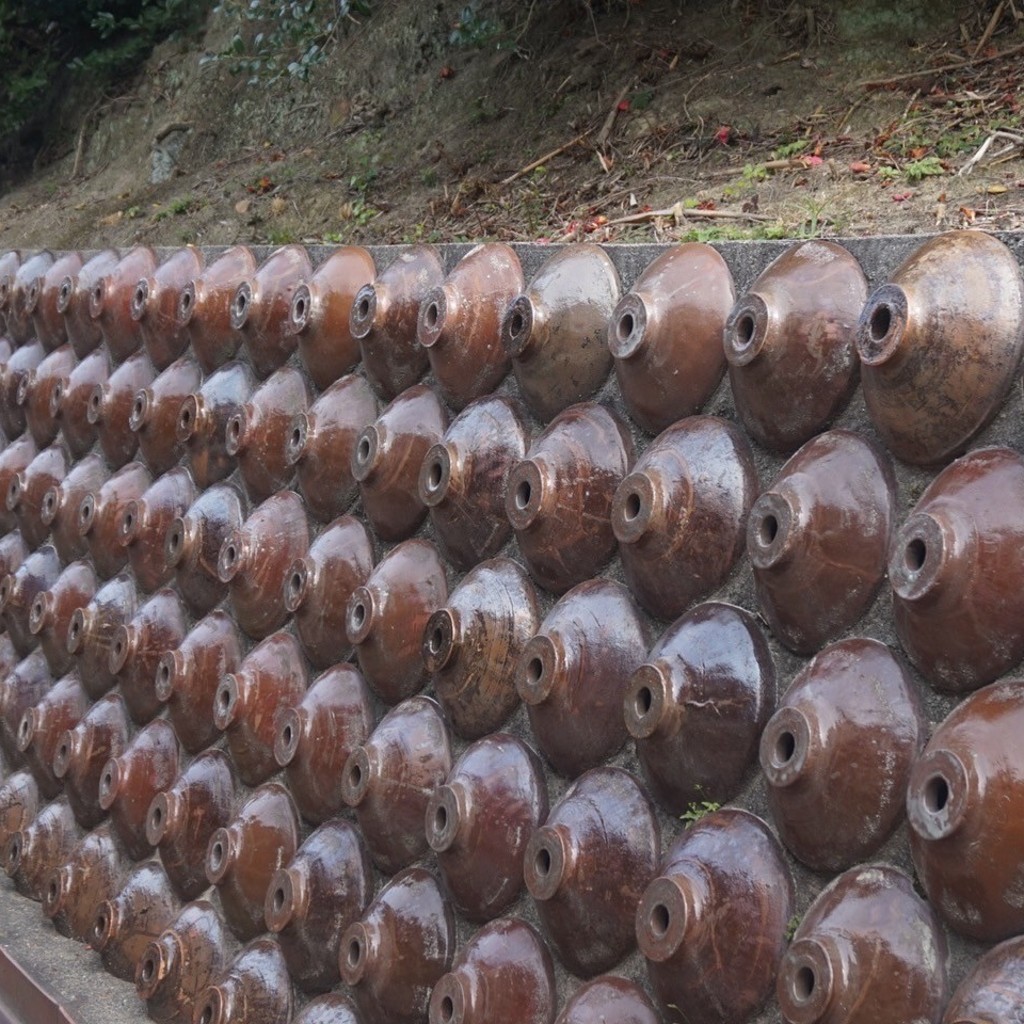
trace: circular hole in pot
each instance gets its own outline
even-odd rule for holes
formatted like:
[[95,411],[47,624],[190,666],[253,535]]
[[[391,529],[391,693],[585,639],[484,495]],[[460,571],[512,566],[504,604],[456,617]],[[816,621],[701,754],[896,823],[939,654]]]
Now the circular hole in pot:
[[357,455],[358,460],[362,463],[367,462],[370,456],[371,446],[369,438],[365,437],[361,437],[358,444]]
[[151,824],[154,829],[158,829],[162,826],[163,820],[162,806],[158,805],[153,808],[151,815]]
[[640,515],[642,508],[642,503],[640,495],[635,492],[631,492],[627,497],[625,503],[624,513],[626,521],[633,521]]
[[439,310],[436,302],[431,302],[427,307],[425,311],[425,323],[427,327],[433,329],[437,324],[439,317]]
[[630,337],[635,329],[635,318],[631,312],[627,312],[622,315],[617,325],[617,336],[620,341],[624,341]]
[[435,808],[434,819],[434,829],[435,833],[443,833],[447,827],[448,823],[448,814],[447,809],[444,804],[440,804]]
[[297,448],[301,446],[303,438],[302,429],[297,426],[292,430],[291,441],[292,448]]
[[207,1004],[204,1008],[200,1020],[200,1024],[212,1024],[214,1013],[213,1005]]
[[227,711],[231,703],[231,694],[228,688],[225,686],[219,689],[218,694],[218,700],[220,708],[223,712]]
[[236,546],[232,543],[227,546],[224,551],[224,563],[226,567],[230,568],[234,566],[236,562],[238,553]]
[[357,306],[357,313],[359,318],[364,319],[368,316],[370,308],[370,303],[369,298],[364,296],[359,302]]
[[441,1020],[447,1024],[451,1021],[454,1016],[454,1003],[450,996],[446,995],[442,997],[440,1004],[440,1012]]
[[282,731],[282,739],[284,746],[289,747],[292,745],[294,732],[290,723],[285,725]]
[[666,934],[669,928],[670,922],[670,913],[668,907],[660,903],[654,906],[650,912],[649,921],[651,929],[656,938],[661,938]]
[[52,905],[56,902],[59,892],[59,886],[57,881],[54,879],[50,881],[47,896],[48,903]]
[[740,317],[736,324],[735,333],[735,340],[737,348],[745,348],[750,345],[753,339],[755,331],[755,323],[754,319],[751,315],[747,314]]
[[354,938],[349,941],[347,956],[348,962],[351,967],[355,967],[360,963],[362,952],[362,946],[359,938]]
[[351,620],[353,628],[358,630],[362,627],[366,619],[366,609],[364,603],[360,602],[353,606],[351,616]]
[[180,301],[180,307],[183,313],[189,311],[191,307],[193,297],[191,291],[186,290],[182,293]]
[[541,680],[543,673],[543,661],[538,657],[533,657],[527,665],[527,681],[532,684],[536,684]]
[[154,961],[152,957],[147,957],[143,962],[141,972],[141,976],[144,983],[149,983],[153,978],[156,972],[156,969]]
[[522,332],[525,325],[525,321],[522,313],[517,310],[512,314],[509,325],[509,333],[512,338],[518,337]]
[[924,565],[927,553],[927,547],[923,539],[919,538],[913,538],[906,546],[904,554],[904,563],[907,570],[912,573],[920,571]]
[[357,763],[353,763],[349,770],[349,776],[350,784],[353,789],[359,789],[363,779],[363,774],[361,766]]
[[428,473],[428,485],[431,490],[435,490],[440,487],[443,475],[443,469],[440,460],[435,460],[430,465]]
[[546,847],[541,847],[537,852],[534,859],[534,865],[537,875],[541,877],[545,877],[550,873],[552,866],[552,860],[550,852]]
[[280,913],[284,906],[285,900],[285,894],[283,888],[279,886],[275,890],[272,902],[274,913]]
[[641,686],[637,691],[634,697],[634,706],[637,716],[641,718],[647,715],[650,711],[653,704],[653,696],[652,692],[648,686]]
[[763,546],[770,546],[778,535],[779,525],[777,517],[773,514],[769,513],[762,518],[758,533],[759,540]]
[[223,844],[220,840],[213,844],[211,850],[210,863],[211,867],[215,872],[220,870],[224,862],[225,852]]
[[884,304],[879,304],[872,313],[870,318],[869,325],[870,333],[872,340],[878,342],[885,338],[891,329],[892,321],[892,313],[890,307]]
[[515,504],[518,509],[524,510],[529,506],[532,494],[532,488],[529,481],[523,479],[517,487],[515,495]]
[[305,318],[306,308],[305,298],[302,296],[298,296],[295,302],[294,309],[294,319],[300,321]]
[[783,731],[776,739],[774,747],[774,763],[780,767],[785,766],[793,758],[796,748],[796,741],[794,735],[788,731]]
[[798,1002],[805,1002],[809,1000],[815,989],[816,985],[816,978],[813,969],[808,966],[802,966],[797,971],[794,979],[793,988],[794,994]]
[[304,579],[302,572],[295,571],[291,576],[289,582],[289,589],[293,598],[297,598],[300,594],[302,590]]
[[935,775],[927,780],[924,789],[924,800],[925,806],[930,813],[937,814],[946,808],[950,795],[948,782],[942,775]]
[[100,912],[95,921],[94,934],[98,939],[102,939],[102,938],[106,932],[108,920],[106,915],[104,912]]
[[444,631],[438,626],[432,633],[430,637],[428,646],[431,653],[436,655],[441,651],[444,645]]

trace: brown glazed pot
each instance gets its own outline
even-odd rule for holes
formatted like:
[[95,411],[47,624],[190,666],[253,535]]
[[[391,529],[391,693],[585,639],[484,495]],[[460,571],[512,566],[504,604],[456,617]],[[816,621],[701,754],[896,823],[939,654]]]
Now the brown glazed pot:
[[70,564],[60,575],[49,590],[36,595],[31,607],[29,617],[29,630],[38,637],[40,647],[55,678],[68,672],[75,661],[67,648],[67,636],[71,618],[77,609],[86,605],[92,600],[98,585],[92,566],[87,561],[77,561]]
[[176,429],[177,440],[183,444],[188,464],[199,488],[207,488],[229,475],[237,465],[236,459],[227,453],[227,425],[251,397],[255,386],[253,375],[247,364],[234,360],[210,374],[197,391],[185,398],[180,408]]
[[[15,438],[0,451],[0,497],[6,497],[13,480],[28,467],[40,452],[31,435],[22,436],[8,435]],[[6,532],[17,528],[17,520],[12,510],[7,510],[6,501],[0,502],[0,531]]]
[[226,732],[227,747],[242,781],[248,786],[256,786],[265,781],[279,769],[274,756],[277,716],[279,712],[300,702],[308,687],[307,670],[298,644],[290,632],[278,632],[264,640],[247,654],[236,671],[223,677],[214,696],[214,721],[218,728]]
[[242,340],[241,334],[232,327],[232,307],[238,287],[256,273],[256,263],[251,251],[243,246],[234,246],[225,252],[182,288],[178,303],[178,323],[188,331],[193,354],[206,374],[211,373],[235,354]]
[[551,957],[542,939],[529,924],[515,917],[492,922],[479,930],[460,950],[450,972],[441,977],[433,988],[429,1008],[429,1024],[489,1024],[493,1021],[515,1021],[521,1024],[551,1024],[557,1005],[556,987]]
[[495,555],[503,548],[511,533],[504,504],[508,473],[511,467],[525,458],[528,442],[528,431],[517,403],[506,396],[491,396],[474,401],[452,422],[441,441],[430,448],[423,459],[418,486],[420,499],[427,507],[437,541],[446,558],[458,569],[468,571],[480,562]]
[[76,365],[76,358],[69,345],[64,345],[46,356],[34,369],[21,378],[15,400],[24,408],[27,428],[41,448],[51,444],[56,438],[59,430],[54,399]]
[[84,538],[96,572],[101,579],[108,579],[116,575],[128,564],[128,554],[122,536],[124,513],[152,485],[153,479],[146,467],[138,462],[130,462],[105,480],[98,489],[87,493],[78,506],[77,519],[79,534]]
[[53,872],[68,859],[71,852],[84,834],[77,823],[66,798],[61,797],[40,809],[33,819],[12,835],[4,850],[4,867],[17,892],[37,902],[41,902]]
[[974,966],[956,989],[942,1019],[944,1024],[1014,1024],[1021,1019],[1021,1014],[1024,1009],[1024,936],[1018,936],[1000,944],[986,953]]
[[15,573],[20,566],[30,553],[19,531],[16,529],[5,534],[0,539],[0,577]]
[[237,671],[242,659],[242,641],[236,626],[227,612],[219,610],[211,613],[195,625],[178,645],[163,654],[155,671],[155,696],[167,705],[168,717],[183,747],[191,754],[196,754],[215,742],[221,734],[214,721],[214,697],[222,678]]
[[536,592],[525,571],[512,559],[494,558],[475,567],[449,595],[447,605],[430,615],[424,631],[422,652],[425,665],[433,677],[434,689],[457,735],[472,741],[497,730],[517,706],[516,675],[521,651],[538,630],[540,622]]
[[420,306],[429,294],[444,282],[444,270],[438,251],[427,245],[414,245],[397,255],[394,261],[370,283],[359,289],[351,307],[349,328],[352,336],[358,340],[365,375],[377,393],[386,401],[391,400],[421,379],[428,369],[428,352],[417,342],[417,328]]
[[100,345],[103,337],[99,326],[89,313],[90,297],[96,284],[116,267],[120,257],[116,250],[108,249],[98,253],[82,265],[78,271],[67,273],[60,282],[56,303],[57,312],[63,316],[68,339],[78,357],[82,359]]
[[385,874],[392,874],[423,856],[429,848],[424,832],[425,811],[434,790],[444,783],[452,765],[448,729],[439,707],[431,698],[419,696],[408,699],[386,714],[366,742],[351,752],[341,778],[341,794],[348,806],[354,808],[356,819],[375,865]]
[[1024,658],[1024,565],[1019,557],[1024,533],[1024,461],[1017,452],[1008,448],[978,449],[947,467],[927,487],[910,515],[894,536],[887,570],[893,591],[893,616],[901,645],[916,668],[938,689],[961,694],[995,680]]
[[986,943],[997,942],[1024,931],[1024,908],[1016,897],[1020,876],[1020,850],[1024,841],[1024,820],[1017,810],[1024,795],[1024,755],[1019,740],[1024,722],[1024,691],[1018,678],[984,687],[957,706],[937,728],[911,771],[907,797],[911,852],[917,872],[928,898],[952,929]]
[[0,373],[0,425],[6,437],[14,440],[26,430],[26,420],[24,404],[17,401],[20,389],[27,386],[26,382],[34,370],[42,361],[46,355],[45,351],[37,341],[16,349],[5,362]]
[[12,316],[11,302],[14,280],[21,263],[22,253],[16,250],[5,251],[0,258],[0,321],[6,334],[10,320],[17,319]]
[[673,1008],[685,1006],[688,1024],[739,1024],[752,1018],[771,994],[786,943],[786,933],[794,908],[794,886],[782,849],[765,822],[743,809],[727,808],[710,813],[684,831],[667,851],[657,878],[647,887],[636,910],[636,936],[655,995],[668,1014]]
[[155,475],[166,473],[178,463],[185,451],[185,444],[178,436],[177,429],[182,408],[189,396],[198,389],[202,381],[201,372],[196,362],[186,356],[171,364],[150,385],[139,390],[135,396],[129,418],[129,427],[138,435],[138,446],[141,456]]
[[277,943],[266,937],[249,942],[210,987],[196,997],[193,1024],[288,1024],[292,1020],[293,990],[284,959]]
[[7,775],[0,787],[0,860],[4,860],[12,836],[28,826],[46,801],[32,773],[25,771],[20,771]]
[[889,865],[869,865],[853,868],[838,877],[818,896],[800,923],[781,963],[776,995],[784,1017],[790,1024],[900,1024],[910,1020],[938,1024],[947,995],[946,974],[946,941],[932,908],[916,895],[910,878]]
[[12,478],[7,491],[6,499],[8,510],[14,513],[21,536],[31,550],[38,548],[50,533],[49,524],[44,521],[41,513],[43,497],[52,488],[58,486],[66,474],[68,467],[68,459],[62,447],[55,444],[41,451],[23,471]]
[[399,395],[359,437],[352,454],[351,471],[359,486],[364,515],[381,541],[400,541],[414,534],[426,515],[426,506],[421,499],[419,489],[420,470],[428,450],[442,439],[448,424],[447,413],[434,391],[426,385],[414,385]]
[[142,334],[138,324],[132,317],[132,300],[139,280],[153,274],[157,266],[156,253],[147,246],[137,246],[124,255],[113,268],[95,280],[89,295],[89,314],[99,328],[109,354],[114,363],[120,363],[137,350],[142,343]]
[[762,446],[789,453],[826,428],[847,404],[857,384],[859,366],[855,344],[858,319],[867,297],[867,281],[857,261],[846,249],[836,243],[817,239],[794,244],[768,267],[733,308],[724,329],[724,347],[737,413],[747,433]]
[[789,649],[808,656],[855,624],[870,607],[884,578],[895,514],[896,484],[890,461],[874,444],[857,434],[841,429],[821,434],[806,444],[785,464],[775,482],[759,497],[750,512],[747,527],[747,542],[761,612],[775,635]]
[[227,536],[218,555],[218,574],[221,582],[229,584],[231,610],[238,625],[253,639],[262,639],[279,629],[287,621],[288,613],[284,601],[284,584],[293,562],[307,553],[309,545],[308,523],[301,499],[292,491],[283,491],[266,500],[255,509],[240,528]]
[[346,512],[358,494],[358,485],[352,474],[352,459],[357,441],[364,430],[376,420],[379,410],[376,396],[364,378],[351,374],[335,382],[304,412],[298,413],[293,420],[288,438],[287,458],[297,471],[297,484],[311,515],[326,523]]
[[64,315],[58,307],[61,285],[65,277],[78,275],[82,266],[81,256],[73,251],[56,258],[50,266],[37,274],[29,284],[25,299],[28,312],[31,317],[35,336],[47,351],[53,351],[68,342],[68,331]]
[[0,749],[11,768],[19,768],[24,765],[25,759],[18,745],[21,721],[25,713],[39,701],[53,685],[54,681],[42,652],[37,649],[12,667],[0,681]]
[[175,251],[155,269],[152,274],[141,278],[135,286],[131,301],[131,316],[137,322],[143,344],[154,366],[162,371],[183,354],[189,343],[189,335],[185,326],[178,321],[178,310],[181,292],[187,283],[201,274],[205,263],[202,251],[194,246],[188,245]]
[[169,879],[183,900],[195,899],[209,887],[205,869],[206,854],[212,835],[229,824],[235,801],[235,783],[231,761],[221,750],[208,750],[197,756],[169,787],[154,797],[149,807],[145,827],[146,837],[151,846],[155,847]]
[[614,359],[619,388],[632,418],[648,433],[659,434],[680,418],[694,415],[708,402],[725,373],[725,358],[722,346],[723,329],[735,300],[735,288],[730,270],[717,251],[704,243],[685,243],[669,249],[649,264],[612,313],[607,330],[607,345]]
[[675,622],[654,646],[644,663],[630,677],[624,700],[625,726],[635,740],[636,752],[651,796],[670,813],[681,816],[691,805],[705,802],[724,803],[737,795],[755,763],[760,735],[776,704],[776,677],[771,653],[763,633],[753,616],[743,609],[724,603],[711,602],[699,605]]
[[653,442],[616,490],[611,509],[611,525],[619,547],[626,581],[641,605],[652,614],[670,622],[694,603],[721,587],[745,551],[747,518],[759,488],[753,453],[747,439],[736,426],[718,417],[694,416],[672,425]]
[[89,396],[86,417],[98,439],[103,456],[110,467],[116,469],[128,463],[137,453],[139,438],[137,432],[130,427],[130,419],[138,391],[151,385],[157,375],[145,352],[139,352],[117,367],[103,383],[97,383]]
[[609,975],[594,979],[577,988],[560,1013],[555,1024],[607,1024],[613,1020],[618,1024],[662,1024],[662,1017],[655,1009],[646,993],[634,982],[618,976]]
[[135,736],[122,753],[108,761],[100,778],[99,799],[101,807],[110,813],[110,821],[120,841],[131,860],[143,860],[153,853],[146,834],[146,827],[151,803],[157,794],[169,788],[178,776],[179,766],[178,742],[173,729],[165,720],[159,719],[150,723]]
[[614,493],[633,462],[634,446],[626,425],[613,411],[590,401],[565,410],[532,442],[527,457],[510,468],[505,495],[506,513],[516,535],[518,546],[532,576],[539,584],[557,595],[594,576],[616,551],[616,539],[610,522]]
[[274,751],[277,764],[285,769],[288,787],[303,818],[318,824],[341,814],[346,807],[338,782],[351,751],[364,744],[374,729],[375,721],[370,691],[359,672],[350,664],[338,664],[317,678],[296,706],[279,711]]
[[13,269],[9,278],[5,274],[2,298],[2,302],[7,321],[7,334],[18,344],[24,344],[34,337],[35,331],[28,300],[30,286],[53,265],[54,257],[48,250],[42,250],[24,258],[20,265]]
[[625,586],[613,580],[597,579],[584,582],[565,595],[545,617],[537,634],[522,649],[516,675],[517,692],[527,706],[531,728],[542,753],[558,772],[572,779],[613,755],[625,742],[627,732],[621,709],[631,675],[645,660],[648,645],[644,623]]
[[221,974],[227,965],[233,944],[216,909],[208,901],[196,901],[186,905],[157,939],[148,945],[136,968],[135,981],[137,994],[145,1001],[148,1016],[159,1024],[192,1024],[196,1000]]
[[310,1001],[292,1020],[292,1024],[361,1024],[355,1006],[348,996],[337,993],[330,993]]
[[88,693],[94,700],[116,686],[117,680],[111,669],[111,656],[119,627],[128,623],[136,615],[137,599],[135,588],[130,576],[122,574],[107,582],[96,591],[89,603],[75,610],[71,618],[67,634],[67,648],[75,658],[76,669]]
[[102,389],[110,375],[109,360],[104,349],[100,349],[89,354],[72,369],[65,379],[57,382],[52,393],[52,412],[59,427],[61,435],[73,458],[80,459],[92,449],[97,437],[96,426],[89,421],[88,412],[91,395],[97,387]]
[[447,584],[444,564],[433,544],[423,539],[412,539],[397,545],[377,564],[364,585],[353,590],[347,606],[346,623],[348,641],[355,649],[359,666],[367,682],[385,703],[394,705],[418,692],[428,679],[421,643],[429,617],[447,601]]
[[96,827],[106,816],[106,811],[100,804],[99,789],[102,772],[108,760],[121,754],[128,743],[129,725],[123,702],[117,694],[110,694],[97,701],[75,725],[61,735],[54,759],[54,775],[63,782],[65,794],[79,824],[86,829]]
[[306,992],[322,992],[333,988],[339,981],[339,952],[342,933],[363,914],[373,893],[374,883],[372,866],[358,830],[348,822],[338,819],[321,826],[306,839],[288,866],[275,872],[267,889],[265,912],[267,928],[276,935],[293,981]]
[[838,872],[870,858],[903,819],[909,774],[927,736],[927,724],[915,690],[902,664],[884,644],[872,639],[854,638],[838,642],[823,650],[799,673],[761,736],[760,760],[768,785],[768,803],[780,837],[793,854],[817,872]]
[[286,789],[278,783],[269,783],[254,790],[227,826],[216,830],[211,837],[207,851],[206,870],[209,882],[218,887],[221,906],[228,927],[240,941],[247,941],[265,931],[264,908],[267,889],[275,871],[291,861],[299,845],[299,822],[295,807]]
[[472,401],[490,394],[507,375],[511,367],[511,360],[502,343],[501,333],[504,316],[514,300],[524,290],[525,282],[519,258],[510,246],[497,242],[478,245],[465,255],[441,284],[425,297],[419,309],[417,340],[427,352],[432,373],[447,404],[459,411]]
[[524,878],[549,943],[563,964],[577,977],[590,978],[613,966],[635,947],[634,915],[644,890],[656,873],[660,852],[659,829],[649,800],[632,775],[616,767],[599,767],[578,778],[552,810],[544,826],[537,829],[530,838],[525,855]]
[[[63,784],[54,773],[54,760],[60,739],[66,730],[73,729],[90,708],[89,698],[76,674],[70,674],[59,680],[39,698],[36,704],[25,711],[18,726],[17,745],[38,786],[39,792],[47,799],[54,799],[63,791]],[[0,852],[4,847],[6,839],[0,828]]]
[[245,518],[245,507],[242,497],[233,486],[225,484],[204,488],[184,514],[173,521],[167,531],[164,550],[167,565],[173,568],[178,591],[194,615],[201,616],[213,609],[226,595],[228,587],[218,576],[218,557],[225,540],[243,525]]
[[326,391],[336,381],[355,368],[360,359],[359,346],[350,329],[350,315],[356,294],[376,277],[373,258],[367,250],[358,246],[343,246],[336,249],[293,294],[291,309],[291,329],[297,337],[299,356],[317,390]]
[[232,300],[231,313],[231,326],[242,335],[244,345],[256,375],[262,380],[285,364],[298,345],[291,321],[292,301],[296,288],[310,277],[313,269],[303,246],[290,244],[276,249],[261,265],[253,276],[239,285]]
[[579,243],[565,247],[547,260],[534,276],[525,290],[507,309],[502,326],[501,340],[511,360],[522,398],[536,418],[545,424],[567,407],[590,397],[605,382],[613,362],[606,343],[607,324],[620,297],[620,278],[610,258],[597,244]]
[[[54,587],[61,571],[61,564],[56,551],[51,545],[45,545],[27,556],[14,572],[0,580],[0,617],[12,644],[19,655],[26,656],[38,646],[38,638],[30,629],[31,610],[37,597]],[[422,625],[416,632],[415,642],[417,646],[422,635]]]
[[105,900],[112,899],[127,874],[127,867],[110,825],[102,825],[86,835],[75,847],[66,861],[53,872],[45,888],[43,900],[43,910],[59,934],[83,943],[88,942],[91,937],[97,906]]
[[171,580],[174,571],[166,556],[166,537],[173,521],[184,514],[196,497],[196,489],[189,472],[183,468],[176,468],[166,473],[155,480],[140,497],[126,505],[120,518],[120,540],[126,551],[130,565],[140,589],[146,593],[151,593]]
[[530,836],[546,819],[549,808],[543,768],[536,754],[522,742],[509,734],[495,733],[469,746],[456,762],[444,783],[433,792],[425,811],[426,838],[437,859],[447,891],[456,910],[466,919],[475,923],[490,921],[509,910],[522,892],[525,849]]
[[311,398],[308,387],[300,372],[291,366],[280,369],[257,389],[252,396],[227,422],[225,449],[228,455],[237,460],[245,487],[250,499],[255,502],[262,501],[288,486],[295,474],[295,467],[289,459],[289,445],[294,417],[305,410]]
[[315,668],[325,669],[348,658],[352,652],[346,633],[346,613],[350,598],[356,589],[365,585],[373,569],[374,547],[372,535],[364,523],[349,515],[337,520],[320,533],[310,547],[307,556],[294,562],[285,584],[285,606],[294,617],[298,636],[304,651]]
[[63,562],[67,564],[84,557],[89,551],[86,536],[80,531],[79,514],[82,501],[89,492],[98,492],[110,476],[101,458],[91,453],[75,463],[60,484],[46,493],[42,499],[41,517],[50,527],[51,540]]
[[940,463],[964,450],[971,439],[994,417],[1016,378],[1024,342],[1024,286],[1015,256],[1001,241],[982,231],[952,231],[927,241],[898,268],[890,281],[876,290],[863,308],[855,337],[862,364],[863,390],[869,416],[889,451],[905,462],[927,465]]
[[411,868],[395,876],[383,887],[360,920],[349,927],[341,939],[340,976],[353,994],[362,1024],[417,1024],[426,1020],[432,988],[451,966],[456,940],[454,915],[432,875],[422,868]]

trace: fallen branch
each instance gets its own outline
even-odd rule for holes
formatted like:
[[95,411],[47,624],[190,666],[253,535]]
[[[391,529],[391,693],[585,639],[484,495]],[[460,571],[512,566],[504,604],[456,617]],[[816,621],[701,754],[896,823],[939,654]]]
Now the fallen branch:
[[591,132],[590,128],[574,138],[523,167],[505,179],[501,180],[501,185],[508,185],[520,177],[530,172],[584,140]]
[[614,101],[596,140],[596,144],[599,148],[603,148],[607,143],[609,138],[619,111],[619,107],[633,86],[635,80],[631,80],[623,88],[617,96]]
[[972,57],[977,57],[989,42],[1004,14],[1006,7],[1006,0],[1001,0],[989,21],[980,39],[972,53]]
[[864,80],[856,84],[860,87],[871,89],[884,88],[886,86],[970,67],[989,63],[1024,52],[1024,44],[1019,44],[993,55],[969,59],[938,66],[933,68],[926,68],[881,79]]
[[777,219],[764,215],[733,211],[714,210],[694,208],[686,209],[681,201],[667,208],[642,212],[608,220],[601,226],[605,227],[617,225],[646,222],[663,217],[671,217],[677,222],[687,219],[730,219],[767,222]]
[[992,133],[990,135],[977,151],[964,165],[958,172],[956,176],[967,176],[984,157],[994,141],[1000,139],[1008,141],[1011,145],[1002,149],[995,157],[1002,156],[1018,146],[1024,147],[1024,136],[1000,130]]

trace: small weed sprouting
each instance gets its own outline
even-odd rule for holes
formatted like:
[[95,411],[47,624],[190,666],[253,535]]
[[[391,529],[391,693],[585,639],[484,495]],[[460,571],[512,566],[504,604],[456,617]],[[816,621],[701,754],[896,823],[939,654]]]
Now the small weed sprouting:
[[789,920],[786,930],[785,935],[787,941],[792,941],[801,919],[799,915],[793,915]]
[[808,140],[804,139],[781,145],[772,152],[772,159],[777,160],[788,159],[804,151],[808,145]]
[[689,827],[707,815],[719,809],[721,804],[711,801],[701,801],[688,804],[687,810],[680,816],[680,820],[686,823],[686,827]]
[[943,176],[946,172],[939,157],[929,156],[909,163],[904,166],[903,172],[908,182],[916,182],[931,176]]

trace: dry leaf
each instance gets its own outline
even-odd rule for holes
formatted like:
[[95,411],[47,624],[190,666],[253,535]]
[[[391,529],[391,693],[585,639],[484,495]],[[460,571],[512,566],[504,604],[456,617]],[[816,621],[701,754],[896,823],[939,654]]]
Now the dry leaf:
[[986,190],[989,195],[996,195],[1006,193],[1008,190],[1006,186],[1001,184],[991,184]]
[[282,215],[287,208],[287,201],[283,198],[279,196],[275,196],[272,200],[271,205],[271,212],[272,216],[278,217]]
[[234,207],[236,213],[243,216],[247,214],[251,206],[251,200],[247,199],[244,199],[237,202]]
[[108,227],[117,225],[124,217],[124,210],[120,210],[101,218],[99,221],[100,226]]

